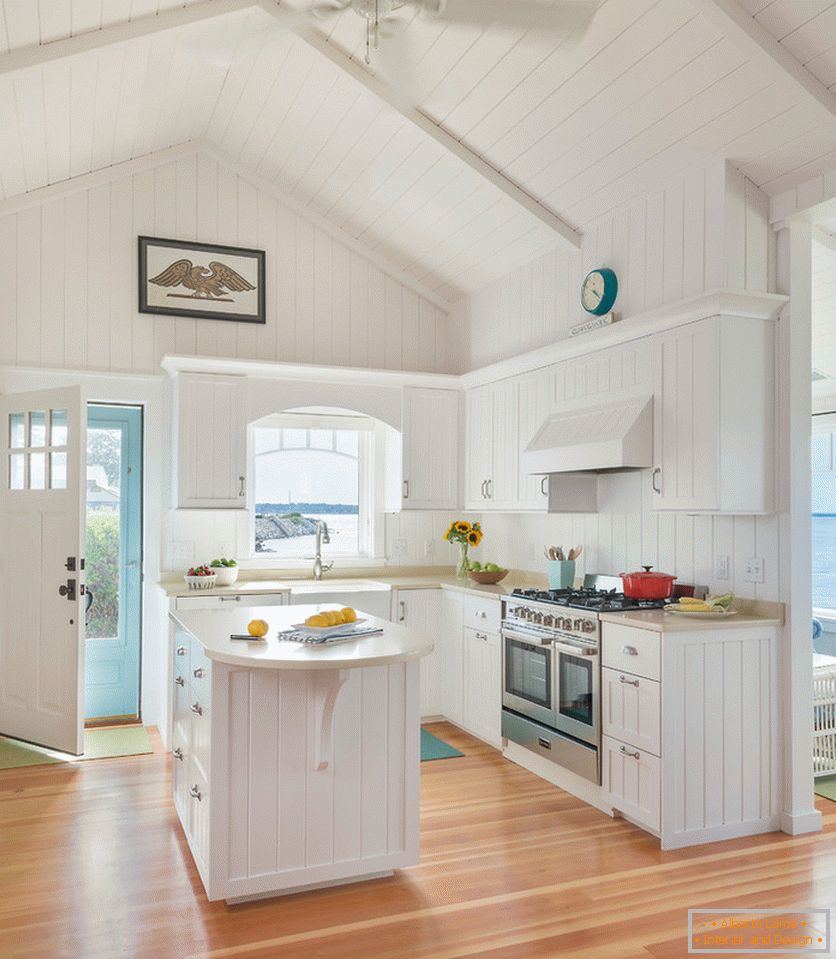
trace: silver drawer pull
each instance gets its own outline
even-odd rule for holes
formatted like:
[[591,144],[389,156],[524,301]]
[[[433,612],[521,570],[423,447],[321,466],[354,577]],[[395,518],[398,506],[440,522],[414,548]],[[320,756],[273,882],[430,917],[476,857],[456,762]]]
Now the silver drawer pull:
[[183,687],[185,684],[184,680],[182,676],[178,675],[175,679],[174,681],[177,686]]
[[189,706],[190,710],[196,714],[202,716],[203,712],[202,706],[197,701]]
[[638,651],[635,646],[626,645],[622,647],[622,654],[634,656],[638,655]]
[[194,785],[189,788],[189,795],[199,801],[203,800],[202,799],[202,795],[197,785]]
[[193,671],[193,676],[196,678],[203,678],[204,674],[204,671],[202,667],[195,667]]
[[482,640],[487,641],[488,637],[485,633],[476,632],[475,634],[476,638]]
[[479,610],[476,615],[480,618],[485,619],[487,618],[487,614],[484,610]]
[[226,602],[241,602],[241,595],[236,595],[234,596],[221,596],[219,601],[223,603]]
[[181,761],[184,759],[182,751],[179,746],[172,751],[172,755],[174,759]]
[[620,751],[623,755],[631,757],[637,760],[641,759],[640,758],[640,753],[637,751],[629,751],[624,745],[620,746]]
[[619,675],[619,682],[623,684],[639,687],[639,679],[628,679],[623,675]]
[[186,650],[185,646],[178,646],[176,649],[176,654],[179,656],[185,656],[186,652]]

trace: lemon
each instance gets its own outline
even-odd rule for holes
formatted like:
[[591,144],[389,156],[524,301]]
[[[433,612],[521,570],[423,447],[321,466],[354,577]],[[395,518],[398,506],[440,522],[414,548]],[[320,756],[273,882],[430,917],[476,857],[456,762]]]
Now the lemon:
[[357,613],[352,607],[342,608],[341,612],[343,619],[343,623],[351,623],[357,621]]
[[305,625],[307,626],[320,628],[328,625],[327,620],[323,614],[315,614],[308,617],[305,621]]
[[269,625],[264,619],[255,619],[250,621],[247,628],[249,635],[260,638],[265,636],[269,629]]

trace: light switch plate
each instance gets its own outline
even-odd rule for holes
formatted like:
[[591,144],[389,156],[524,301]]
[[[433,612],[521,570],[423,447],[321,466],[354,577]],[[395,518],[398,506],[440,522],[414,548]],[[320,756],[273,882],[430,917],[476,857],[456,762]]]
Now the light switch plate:
[[744,576],[744,581],[749,583],[758,584],[764,583],[764,557],[747,557],[746,562]]
[[723,554],[716,556],[714,570],[714,579],[718,581],[728,581],[730,578],[730,559],[728,555]]

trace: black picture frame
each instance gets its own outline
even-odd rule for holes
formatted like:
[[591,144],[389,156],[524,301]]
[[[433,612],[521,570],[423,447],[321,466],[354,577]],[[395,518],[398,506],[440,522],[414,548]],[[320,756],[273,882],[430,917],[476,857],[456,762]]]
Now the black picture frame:
[[[262,324],[266,324],[265,251],[261,250],[156,237],[138,236],[138,309],[140,313],[179,317]],[[181,259],[186,259],[196,267],[203,266],[203,273],[196,278],[198,283],[203,280],[205,295],[201,296],[200,291],[191,286],[176,282],[180,273],[168,275],[165,282],[153,293],[158,300],[163,296],[177,298],[177,305],[167,306],[157,302],[149,302],[149,278],[148,262],[149,250],[177,250],[182,254],[169,264],[169,269]],[[247,260],[255,261],[255,289],[246,290],[224,289],[224,279],[209,271],[208,264],[216,261],[225,266],[241,280],[252,286],[252,269]],[[219,309],[205,309],[205,303],[235,302],[236,291],[239,296],[255,293],[256,309],[240,311]],[[246,279],[235,269],[236,265],[247,274]],[[221,261],[221,257],[234,258],[232,263]],[[216,296],[208,292],[209,287],[219,291]],[[163,276],[154,269],[151,276]],[[195,308],[189,307],[189,302],[194,303]]]

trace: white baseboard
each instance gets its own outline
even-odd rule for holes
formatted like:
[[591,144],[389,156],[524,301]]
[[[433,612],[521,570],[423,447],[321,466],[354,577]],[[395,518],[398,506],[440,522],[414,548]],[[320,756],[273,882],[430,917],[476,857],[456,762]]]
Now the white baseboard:
[[503,749],[503,757],[509,760],[603,812],[609,816],[614,815],[611,806],[606,802],[601,786],[586,779],[548,760],[518,744],[509,741]]
[[822,815],[818,810],[813,809],[805,813],[794,813],[782,812],[780,818],[780,827],[781,831],[790,835],[799,835],[807,833],[822,831],[823,826]]
[[703,829],[684,830],[662,838],[661,846],[662,850],[670,850],[705,844],[778,831],[780,817],[776,816],[736,823],[707,827]]

